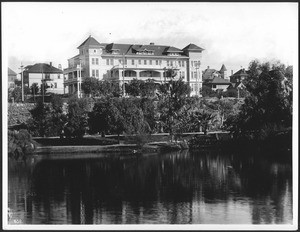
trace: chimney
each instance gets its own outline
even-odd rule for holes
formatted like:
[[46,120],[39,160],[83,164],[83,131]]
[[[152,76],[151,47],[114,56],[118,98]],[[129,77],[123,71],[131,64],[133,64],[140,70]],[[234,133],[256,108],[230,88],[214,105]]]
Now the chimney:
[[50,66],[52,67],[52,62],[50,62]]
[[152,42],[150,42],[150,45],[154,45],[154,43]]
[[58,69],[62,70],[62,67],[60,63],[58,66]]
[[231,75],[233,75],[233,70],[231,70]]
[[209,67],[211,66],[207,66],[207,69],[211,68]]

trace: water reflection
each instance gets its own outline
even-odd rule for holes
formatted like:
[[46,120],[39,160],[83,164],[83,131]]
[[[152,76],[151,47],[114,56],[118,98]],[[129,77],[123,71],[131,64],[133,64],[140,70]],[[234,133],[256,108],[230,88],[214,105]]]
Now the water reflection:
[[204,224],[247,224],[292,223],[292,174],[290,161],[266,159],[259,155],[224,154],[219,151],[203,151],[196,153],[175,153],[160,155],[148,155],[128,157],[106,156],[99,158],[88,159],[30,160],[25,163],[9,160],[9,208],[14,212],[8,223],[16,223],[16,218],[25,224],[121,224],[161,223],[179,224],[183,223]]

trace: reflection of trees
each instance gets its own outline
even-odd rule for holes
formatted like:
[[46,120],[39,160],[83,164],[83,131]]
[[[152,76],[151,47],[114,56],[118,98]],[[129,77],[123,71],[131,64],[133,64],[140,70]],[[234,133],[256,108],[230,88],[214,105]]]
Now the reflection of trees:
[[32,177],[32,182],[28,179],[22,188],[26,189],[32,183],[31,189],[36,194],[30,197],[31,209],[27,207],[27,213],[31,212],[34,218],[33,222],[51,223],[56,219],[64,223],[84,223],[88,224],[97,223],[142,223],[146,220],[155,222],[176,223],[190,223],[193,213],[191,209],[194,201],[204,201],[207,205],[211,202],[227,202],[241,197],[253,199],[253,223],[267,223],[271,222],[282,223],[287,205],[290,201],[287,193],[291,192],[291,172],[289,164],[281,164],[271,161],[266,161],[260,156],[247,156],[227,154],[216,151],[203,151],[198,153],[176,153],[161,155],[147,156],[127,158],[114,156],[108,158],[76,160],[44,160],[37,164],[32,173],[21,170],[16,174],[16,168],[10,167],[10,170],[15,176],[10,183],[10,189],[17,188],[19,183],[15,181],[17,176],[23,179]]

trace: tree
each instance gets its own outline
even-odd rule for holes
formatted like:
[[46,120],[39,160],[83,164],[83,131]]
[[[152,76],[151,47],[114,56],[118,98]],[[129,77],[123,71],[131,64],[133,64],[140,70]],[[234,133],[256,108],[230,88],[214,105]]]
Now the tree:
[[49,86],[45,81],[41,84],[40,89],[40,91],[42,95],[45,95],[47,91],[47,90],[49,87]]
[[33,83],[30,88],[30,91],[34,98],[34,102],[35,101],[35,97],[39,92],[39,88],[37,83]]
[[30,134],[27,130],[22,129],[19,131],[14,131],[8,130],[8,153],[9,157],[12,157],[16,159],[16,160],[21,157],[25,159],[27,154],[29,154],[33,152],[35,148],[34,143]]
[[98,94],[99,88],[99,80],[97,78],[93,77],[87,77],[87,79],[86,77],[82,83],[81,87],[83,92],[88,95],[90,96],[94,96]]
[[161,85],[159,90],[160,92],[159,103],[160,119],[166,127],[171,136],[171,141],[173,141],[173,137],[174,133],[175,125],[177,125],[181,122],[178,121],[180,117],[180,111],[184,105],[187,97],[190,93],[191,90],[188,84],[184,83],[183,79],[179,78],[178,80],[174,80],[175,76],[177,75],[175,70],[169,68],[166,72],[166,76],[169,80],[169,81]]
[[22,91],[21,87],[16,87],[10,92],[9,90],[9,99],[12,99],[13,97],[14,101],[15,102],[21,102],[22,100]]
[[32,116],[32,120],[29,121],[29,128],[31,133],[35,136],[57,136],[62,134],[63,127],[66,122],[66,117],[63,113],[63,103],[61,97],[54,95],[51,100],[50,104],[48,103],[43,103],[40,99],[36,104],[36,105],[30,112]]
[[69,99],[68,104],[67,122],[64,127],[64,135],[69,138],[72,137],[78,138],[82,138],[87,130],[88,124],[88,113],[90,105],[89,103],[89,99],[87,98],[77,98],[77,96],[74,96]]
[[143,133],[148,130],[148,125],[145,120],[143,111],[139,106],[139,99],[133,98],[115,98],[108,97],[99,99],[95,104],[93,110],[89,114],[89,120],[88,120],[90,131],[93,133],[101,132],[103,137],[106,134],[117,134],[118,136],[124,132],[128,134],[138,134]]
[[49,123],[50,121],[49,117],[50,113],[50,108],[49,104],[46,104],[41,101],[38,101],[33,109],[31,110],[30,111],[32,118],[32,119],[29,123],[28,122],[30,131],[33,136],[39,136],[43,137],[47,135],[48,135],[47,131],[50,127]]
[[120,87],[119,82],[115,81],[102,80],[104,81],[99,81],[99,89],[97,93],[97,96],[101,97],[108,96],[114,97],[118,97],[122,95],[122,91]]
[[215,117],[216,116],[212,113],[206,110],[200,110],[192,113],[191,117],[191,121],[190,122],[195,129],[197,130],[201,127],[205,135],[207,135],[207,130],[208,132],[209,127],[212,123],[212,121]]
[[245,85],[249,93],[249,96],[245,98],[245,103],[242,105],[241,110],[235,122],[237,125],[232,127],[238,129],[234,132],[238,134],[245,135],[250,134],[258,137],[266,131],[273,133],[279,128],[286,127],[290,127],[292,122],[292,93],[288,87],[289,84],[287,79],[284,75],[284,66],[279,63],[272,64],[268,62],[264,63],[261,63],[257,61],[252,61],[249,66],[249,77],[245,83]]
[[133,97],[140,96],[142,95],[142,90],[143,86],[142,86],[144,83],[144,81],[134,78],[135,79],[131,80],[128,84],[125,84],[125,87],[126,93],[130,95],[131,96],[135,96]]

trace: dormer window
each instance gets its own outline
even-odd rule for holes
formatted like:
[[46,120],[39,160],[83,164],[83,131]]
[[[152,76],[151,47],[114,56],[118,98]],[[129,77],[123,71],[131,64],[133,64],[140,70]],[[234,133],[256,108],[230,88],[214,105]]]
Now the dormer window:
[[112,54],[119,54],[121,52],[118,50],[112,50]]
[[171,52],[167,54],[170,56],[179,56],[181,54],[177,53]]

